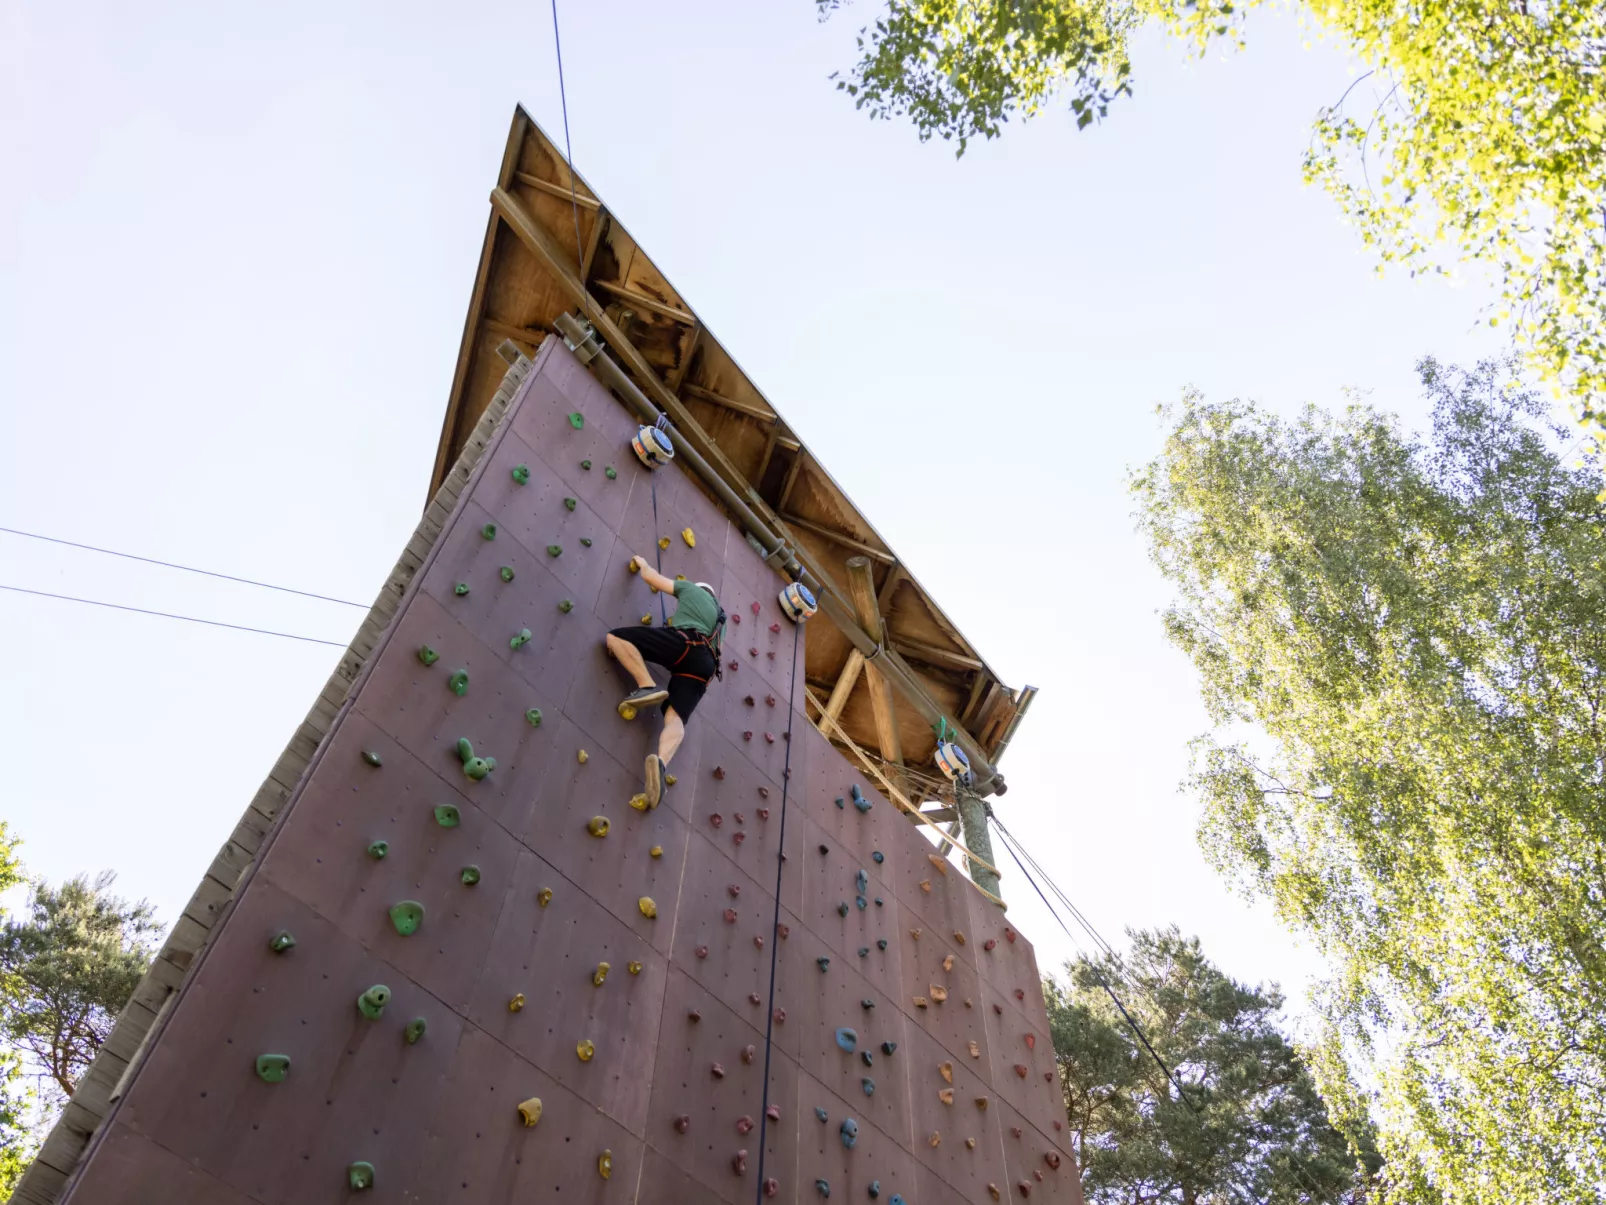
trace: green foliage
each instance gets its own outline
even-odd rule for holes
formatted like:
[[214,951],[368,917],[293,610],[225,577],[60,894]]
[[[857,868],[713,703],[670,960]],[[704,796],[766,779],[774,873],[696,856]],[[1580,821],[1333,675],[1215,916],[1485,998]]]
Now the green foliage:
[[34,1095],[25,1085],[25,1073],[20,1056],[11,1051],[0,1051],[0,1202],[9,1201],[22,1177],[38,1150],[39,1139],[30,1119]]
[[[1065,1087],[1067,1116],[1082,1164],[1084,1193],[1093,1205],[1125,1205],[1134,1201],[1275,1205],[1361,1201],[1365,1182],[1377,1163],[1364,1128],[1358,1135],[1366,1155],[1359,1160],[1329,1120],[1310,1076],[1273,1020],[1283,1001],[1279,991],[1235,983],[1204,957],[1197,939],[1185,939],[1174,929],[1131,933],[1132,953],[1119,964],[1111,956],[1068,964],[1069,988],[1045,981],[1050,1030]],[[1177,1076],[1173,1082],[1137,1038],[1104,988],[1110,983],[1158,1056]]]
[[0,971],[5,992],[0,1001],[0,1036],[37,1065],[62,1096],[70,1096],[77,1081],[107,1037],[121,1009],[135,990],[153,953],[147,941],[159,930],[149,903],[130,904],[110,894],[115,875],[105,871],[92,881],[81,875],[55,888],[39,880],[31,886],[28,908],[18,919],[8,919],[0,930]]
[[[1179,599],[1164,618],[1170,636],[1194,661],[1219,734],[1198,742],[1194,783],[1206,805],[1200,838],[1208,857],[1320,946],[1335,974],[1316,1002],[1328,1026],[1309,1057],[1336,1118],[1376,1117],[1393,1202],[1597,1203],[1606,1177],[1606,785],[1606,698],[1606,530],[1593,476],[1564,467],[1536,423],[1545,407],[1492,363],[1468,373],[1424,361],[1418,368],[1435,413],[1431,439],[1408,439],[1390,418],[1358,406],[1335,418],[1313,410],[1284,423],[1245,403],[1185,398],[1160,457],[1134,478],[1142,526]],[[1272,739],[1265,757],[1221,731],[1247,721]]]
[[[1344,40],[1370,70],[1364,80],[1317,114],[1304,162],[1305,177],[1326,189],[1384,263],[1437,272],[1457,258],[1488,263],[1501,277],[1501,301],[1489,321],[1511,321],[1537,367],[1578,397],[1583,418],[1606,432],[1606,11],[1597,0],[1517,0],[1503,5],[1474,0],[1347,0],[1296,5],[1309,23]],[[921,136],[953,140],[961,154],[972,137],[996,137],[1011,116],[1030,118],[1065,93],[1081,128],[1106,115],[1110,102],[1132,90],[1128,40],[1144,23],[1157,22],[1199,54],[1218,42],[1240,45],[1243,18],[1260,0],[920,0],[895,0],[859,35],[859,60],[839,86],[874,118],[908,118]],[[841,0],[816,0],[822,17],[839,8]]]

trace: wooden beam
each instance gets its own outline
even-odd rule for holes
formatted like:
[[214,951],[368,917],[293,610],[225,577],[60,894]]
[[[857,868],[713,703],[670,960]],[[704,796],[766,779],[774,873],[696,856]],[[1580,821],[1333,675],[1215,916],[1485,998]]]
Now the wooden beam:
[[892,646],[905,656],[933,665],[965,670],[980,670],[985,668],[982,662],[978,659],[919,642],[900,639],[891,642]]
[[673,392],[679,393],[699,345],[704,329],[700,322],[694,322],[679,363],[666,378],[665,385]]
[[[479,267],[468,311],[446,412],[443,418],[442,434],[430,485],[430,497],[438,489],[455,458],[453,447],[465,400],[464,395],[478,338],[478,328],[484,308],[486,287],[500,223],[498,215],[493,211],[489,218]],[[515,155],[514,139],[510,139],[507,156]],[[523,138],[520,131],[516,138]]]
[[481,325],[488,331],[533,347],[538,347],[548,332],[521,327],[496,319],[487,317],[482,319]]
[[851,649],[846,663],[836,682],[831,689],[831,693],[825,708],[826,713],[833,721],[839,718],[859,678],[865,663],[864,655],[856,649]]
[[608,281],[592,281],[595,287],[629,302],[639,308],[690,326],[697,325],[697,317],[687,311],[677,308],[639,291]]
[[989,711],[995,702],[998,694],[1004,687],[997,680],[993,680],[986,689],[979,702],[975,702],[967,710],[967,714],[961,718],[961,723],[968,729],[974,731],[977,725],[977,721]]
[[577,184],[573,195],[567,186],[544,180],[527,172],[515,171],[512,175],[518,183],[534,188],[567,202],[572,202],[582,209],[593,211],[600,209],[600,201],[580,192]]
[[[893,565],[897,563],[896,558],[890,554],[875,549],[843,533],[791,514],[781,514],[784,521],[798,529],[812,533],[832,542],[852,549],[859,555],[884,564]],[[871,596],[874,600],[875,594],[872,586]]]
[[763,480],[778,440],[781,425],[777,423],[771,426],[758,466],[751,480],[756,491],[762,486]]
[[[891,685],[873,662],[866,661],[865,670],[880,753],[883,760],[901,768],[903,755]],[[879,643],[884,640],[884,625],[877,605],[872,562],[868,557],[856,556],[846,562],[848,593],[861,627]]]
[[892,598],[898,587],[907,577],[901,562],[894,562],[878,594],[877,601],[878,608],[885,617],[888,613]]
[[778,417],[773,413],[753,405],[723,396],[696,385],[686,384],[681,391],[685,396],[706,402],[744,415],[766,423],[778,423]]
[[588,283],[594,265],[596,254],[604,234],[612,219],[607,210],[599,208],[592,221],[592,226],[581,258],[579,279],[582,284]]
[[774,511],[775,516],[779,518],[781,513],[785,508],[807,455],[806,451],[799,448],[795,454],[783,483]]
[[974,676],[967,701],[963,709],[959,712],[957,717],[962,725],[968,725],[988,681],[988,675],[984,672],[979,672]]

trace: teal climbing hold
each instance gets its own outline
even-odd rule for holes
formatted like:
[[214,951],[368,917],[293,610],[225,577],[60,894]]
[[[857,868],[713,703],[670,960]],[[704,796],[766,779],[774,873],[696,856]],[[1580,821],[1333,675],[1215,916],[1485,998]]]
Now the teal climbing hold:
[[570,497],[565,497],[563,501],[566,509],[571,512],[575,511],[577,507],[577,499]]
[[862,959],[868,956],[869,951],[869,947],[860,947],[857,951],[857,956]]
[[381,756],[378,752],[370,750],[364,750],[361,755],[364,762],[371,766],[378,767],[382,765],[382,761]]
[[829,1182],[822,1178],[817,1178],[814,1183],[818,1195],[823,1198],[829,1198],[831,1193]]
[[584,470],[589,471],[592,467],[592,462],[588,459],[580,461],[580,467]]
[[296,944],[295,937],[288,931],[281,931],[271,939],[269,945],[271,950],[276,953],[286,952]]
[[456,751],[463,765],[465,775],[472,780],[481,781],[495,768],[496,762],[494,758],[479,757],[475,755],[472,745],[467,738],[460,738],[457,743]]
[[871,809],[871,801],[862,795],[856,792],[853,797],[853,801],[856,808],[861,814],[866,813]]
[[853,1053],[856,1047],[857,1039],[857,1032],[852,1027],[842,1027],[835,1030],[835,1041],[840,1049],[848,1053]]
[[883,938],[877,940],[877,948],[882,951],[885,951],[888,947],[888,940]]
[[418,1017],[409,1022],[404,1031],[404,1039],[409,1044],[415,1044],[426,1033],[427,1023],[424,1017]]
[[870,998],[861,998],[861,1007],[866,1010],[870,1010],[875,1008],[875,1001]]
[[528,628],[523,628],[509,640],[510,649],[516,650],[520,648],[532,638],[532,634]]
[[868,1097],[874,1095],[875,1089],[875,1084],[874,1080],[868,1077],[861,1078],[861,1087],[864,1093]]
[[423,645],[417,651],[418,659],[426,666],[431,666],[438,660],[439,654],[431,646]]
[[527,465],[523,464],[519,464],[511,470],[511,476],[514,481],[520,485],[524,485],[528,483],[530,479],[530,471]]
[[542,722],[542,712],[537,708],[530,708],[525,713],[525,717],[528,723],[533,727],[540,727]]
[[860,1052],[861,1061],[867,1066],[873,1066],[873,1053],[868,1049]]
[[364,1161],[355,1161],[348,1166],[348,1185],[351,1190],[365,1190],[373,1187],[375,1180],[375,1169],[371,1163]]
[[845,1118],[841,1125],[839,1131],[842,1144],[846,1149],[853,1149],[857,1141],[859,1126],[854,1118]]
[[823,1123],[828,1121],[828,1114],[825,1108],[816,1106],[814,1112],[818,1120]]
[[867,872],[861,868],[856,872],[855,879],[856,887],[861,894],[867,890],[868,880]]
[[564,599],[557,605],[560,612],[566,614],[571,612],[574,605],[572,601],[568,599]]
[[570,425],[577,430],[583,429],[584,423],[584,416],[578,412],[574,412],[567,415]]
[[265,1083],[276,1084],[282,1082],[288,1074],[291,1063],[289,1056],[281,1054],[267,1053],[257,1056],[255,1062],[256,1073]]
[[382,860],[388,853],[388,842],[381,840],[375,840],[369,844],[366,851],[369,856],[376,860]]
[[480,883],[481,873],[478,865],[468,865],[462,868],[461,875],[461,880],[464,885],[471,886]]
[[357,998],[357,1007],[362,1016],[370,1020],[379,1020],[392,994],[386,985],[378,984],[370,987]]
[[607,466],[604,471],[607,478],[611,480],[617,478],[617,471],[611,466]]
[[435,807],[433,811],[437,824],[446,828],[455,827],[459,825],[461,818],[459,808],[454,804],[443,804]]
[[561,545],[555,544],[549,544],[546,549],[549,556],[555,558],[561,555],[562,551]]
[[884,1041],[881,1045],[881,1049],[884,1055],[891,1056],[897,1048],[897,1043],[893,1041]]
[[889,1201],[889,1205],[905,1205],[905,1202],[901,1195],[897,1194],[893,1194]]
[[505,583],[509,583],[513,581],[515,577],[515,571],[509,566],[502,566],[499,570],[499,577]]
[[874,1180],[869,1184],[868,1193],[871,1199],[878,1199],[880,1195],[880,1185],[878,1180]]
[[452,673],[448,680],[448,686],[457,696],[462,697],[466,695],[469,684],[469,676],[465,668]]
[[485,540],[494,540],[497,534],[497,529],[495,523],[487,523],[480,529],[480,533]]
[[829,957],[821,956],[816,959],[817,965],[822,972],[828,970],[830,963]]
[[861,911],[866,909],[868,905],[868,901],[865,896],[860,895],[855,898],[856,907]]
[[845,809],[845,799],[842,797],[836,797],[835,804],[838,809]]
[[470,586],[465,582],[458,582],[454,588],[454,594],[460,597],[470,594]]
[[878,850],[873,851],[871,856],[873,861],[879,865],[884,862],[884,854]]
[[417,901],[405,900],[392,906],[389,910],[389,916],[397,933],[403,937],[410,936],[418,930],[424,916],[424,906]]

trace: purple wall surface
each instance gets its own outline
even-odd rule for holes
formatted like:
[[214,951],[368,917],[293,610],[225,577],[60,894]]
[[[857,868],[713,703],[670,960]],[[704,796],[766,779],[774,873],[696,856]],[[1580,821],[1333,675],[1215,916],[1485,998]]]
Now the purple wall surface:
[[[636,423],[558,342],[550,339],[483,456],[439,541],[70,1191],[72,1205],[316,1205],[322,1203],[692,1205],[762,1201],[760,1129],[768,1087],[762,1173],[779,1202],[866,1199],[931,1205],[1004,1199],[1081,1202],[1032,947],[804,718],[799,630],[778,609],[779,579],[679,467],[646,473],[627,447]],[[660,808],[629,807],[659,728],[656,710],[626,723],[614,709],[628,685],[601,645],[608,628],[660,619],[660,599],[626,568],[632,554],[654,555],[663,536],[662,571],[712,583],[730,615],[723,672],[692,719]],[[483,781],[467,778],[456,751],[460,737],[497,764]],[[402,937],[387,911],[402,899],[425,905],[419,931]],[[283,1082],[264,1082],[254,1065],[263,1052],[290,1056]],[[378,983],[392,994],[378,1020],[361,1015],[357,998]],[[348,1166],[371,1163],[373,1187],[351,1190]],[[540,1122],[526,1127],[516,1106],[538,1096]],[[459,809],[455,828],[436,822],[440,805]],[[296,942],[282,954],[269,948],[281,930]],[[596,815],[611,823],[603,839],[586,829]],[[403,1036],[415,1017],[427,1025],[416,1043]],[[851,1053],[836,1041],[841,1028],[857,1031]],[[846,1119],[858,1125],[851,1150],[840,1137]],[[458,669],[469,676],[461,697],[448,684]]]

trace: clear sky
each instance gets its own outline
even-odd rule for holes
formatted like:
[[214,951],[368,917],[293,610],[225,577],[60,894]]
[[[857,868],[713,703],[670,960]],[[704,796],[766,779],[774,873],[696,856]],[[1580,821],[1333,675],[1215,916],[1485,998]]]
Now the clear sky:
[[[1179,791],[1189,739],[1207,728],[1189,665],[1164,642],[1156,613],[1168,596],[1133,530],[1125,474],[1158,449],[1156,408],[1192,383],[1213,397],[1250,396],[1278,409],[1343,404],[1346,385],[1421,425],[1412,363],[1424,353],[1461,361],[1504,348],[1481,323],[1486,287],[1376,275],[1358,239],[1298,173],[1311,115],[1353,79],[1345,59],[1278,15],[1254,14],[1246,55],[1198,63],[1156,37],[1136,49],[1137,95],[1088,132],[1056,112],[964,156],[858,114],[828,83],[874,6],[864,1],[821,26],[809,0],[693,3],[561,3],[574,157],[581,171],[999,673],[1043,691],[1003,764],[1011,787],[998,812],[1105,934],[1176,921],[1238,978],[1281,981],[1296,997],[1317,963],[1268,914],[1230,894],[1197,852],[1197,802]],[[515,102],[562,139],[549,13],[542,4],[40,4],[0,0],[0,524],[370,602],[417,519],[426,490],[495,176]],[[0,730],[7,734],[0,814],[24,839],[28,866],[52,878],[108,867],[171,922],[332,668],[339,650],[0,593]],[[346,641],[363,613],[0,536],[0,582]],[[1003,886],[1047,968],[1074,952],[1013,875]]]

